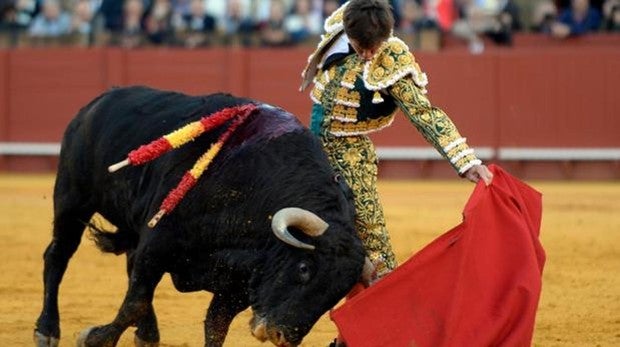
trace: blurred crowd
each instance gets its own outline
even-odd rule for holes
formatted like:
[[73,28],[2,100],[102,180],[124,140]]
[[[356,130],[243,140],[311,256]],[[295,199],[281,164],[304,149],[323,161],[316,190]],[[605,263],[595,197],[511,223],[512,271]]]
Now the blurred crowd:
[[[190,48],[217,45],[269,46],[285,46],[315,43],[321,33],[323,20],[344,2],[340,0],[0,0],[0,46],[39,45],[106,45],[130,48],[156,45],[181,46]],[[411,42],[418,46],[447,36],[462,40],[474,54],[484,51],[484,44],[511,45],[514,32],[534,32],[560,39],[601,31],[620,33],[620,0],[390,0],[396,20],[395,31],[397,35],[412,38]]]

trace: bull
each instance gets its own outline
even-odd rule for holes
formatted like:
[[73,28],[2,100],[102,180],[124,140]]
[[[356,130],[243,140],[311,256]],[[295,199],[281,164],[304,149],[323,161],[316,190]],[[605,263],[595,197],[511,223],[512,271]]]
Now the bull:
[[[99,227],[91,228],[97,245],[104,251],[127,255],[128,290],[116,317],[110,323],[85,329],[78,338],[78,346],[114,346],[128,326],[137,326],[134,339],[137,346],[157,346],[160,340],[156,317],[152,304],[155,289],[164,274],[169,273],[176,289],[181,292],[205,290],[213,293],[204,324],[205,346],[222,346],[233,317],[248,307],[252,307],[251,333],[262,342],[268,340],[279,346],[297,346],[320,317],[346,295],[360,278],[365,262],[365,251],[354,229],[354,209],[350,190],[331,167],[317,139],[290,113],[267,104],[222,93],[204,96],[194,96],[142,87],[113,88],[82,108],[66,129],[63,139],[54,191],[53,238],[44,253],[44,297],[42,311],[36,323],[34,337],[36,346],[57,346],[60,338],[60,321],[57,301],[59,286],[70,259],[80,244],[81,237],[93,215],[97,212],[117,228],[114,232]],[[255,105],[252,115],[236,129],[204,174],[173,211],[151,228],[146,223],[158,210],[160,203],[230,122],[204,134],[183,146],[141,166],[131,166],[114,173],[108,172],[108,166],[121,160],[131,151],[154,139],[219,110],[246,104]]]

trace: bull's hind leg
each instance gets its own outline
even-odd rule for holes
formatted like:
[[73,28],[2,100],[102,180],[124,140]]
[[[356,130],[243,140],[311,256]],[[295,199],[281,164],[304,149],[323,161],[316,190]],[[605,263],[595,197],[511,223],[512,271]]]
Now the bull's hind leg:
[[[161,262],[166,258],[166,253],[157,252],[152,244],[141,249],[148,249],[149,254],[141,253],[140,247],[136,250],[134,263],[130,278],[129,287],[122,305],[116,317],[110,324],[89,328],[83,331],[77,341],[77,346],[98,347],[106,347],[115,346],[123,332],[130,326],[142,322],[152,311],[152,302],[155,289],[164,274],[163,267]],[[162,243],[163,247],[167,244]]]
[[[146,314],[141,318],[140,318],[136,324],[137,329],[135,333],[135,337],[134,341],[136,347],[155,347],[159,345],[160,338],[157,320],[152,303],[149,303]],[[127,270],[130,281],[133,270],[135,250],[127,252]]]
[[44,252],[44,271],[43,275],[44,291],[43,309],[36,323],[34,336],[36,347],[57,347],[60,336],[58,300],[58,294],[59,286],[67,267],[69,260],[79,246],[86,222],[90,220],[94,212],[86,207],[86,203],[75,197],[61,198],[55,194],[55,211],[52,241]]
[[156,316],[152,304],[150,302],[146,313],[144,317],[138,320],[137,327],[135,334],[134,342],[136,347],[155,347],[159,346],[159,334]]

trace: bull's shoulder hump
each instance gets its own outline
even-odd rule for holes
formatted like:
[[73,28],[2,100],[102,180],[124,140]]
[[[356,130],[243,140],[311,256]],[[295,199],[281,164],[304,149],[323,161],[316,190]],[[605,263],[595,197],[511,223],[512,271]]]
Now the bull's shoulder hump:
[[298,119],[292,114],[281,108],[272,105],[261,103],[256,103],[257,107],[247,123],[244,127],[243,136],[249,138],[253,138],[253,141],[256,141],[278,137],[284,134],[303,130],[305,128]]
[[299,120],[296,115],[293,114],[288,111],[276,106],[270,104],[262,103],[258,105],[258,112],[263,116],[262,118],[267,122],[276,126],[283,127],[291,131],[300,129],[304,128],[303,124]]

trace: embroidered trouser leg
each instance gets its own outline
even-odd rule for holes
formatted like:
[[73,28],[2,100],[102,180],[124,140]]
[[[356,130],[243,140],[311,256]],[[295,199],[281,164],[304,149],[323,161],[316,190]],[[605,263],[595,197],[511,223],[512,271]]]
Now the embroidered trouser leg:
[[386,226],[383,210],[376,187],[378,170],[376,152],[370,139],[365,136],[333,137],[322,138],[323,144],[331,163],[335,170],[339,172],[353,191],[356,213],[356,228],[370,259],[377,267],[377,274],[379,278],[386,274],[396,267],[396,263]]

